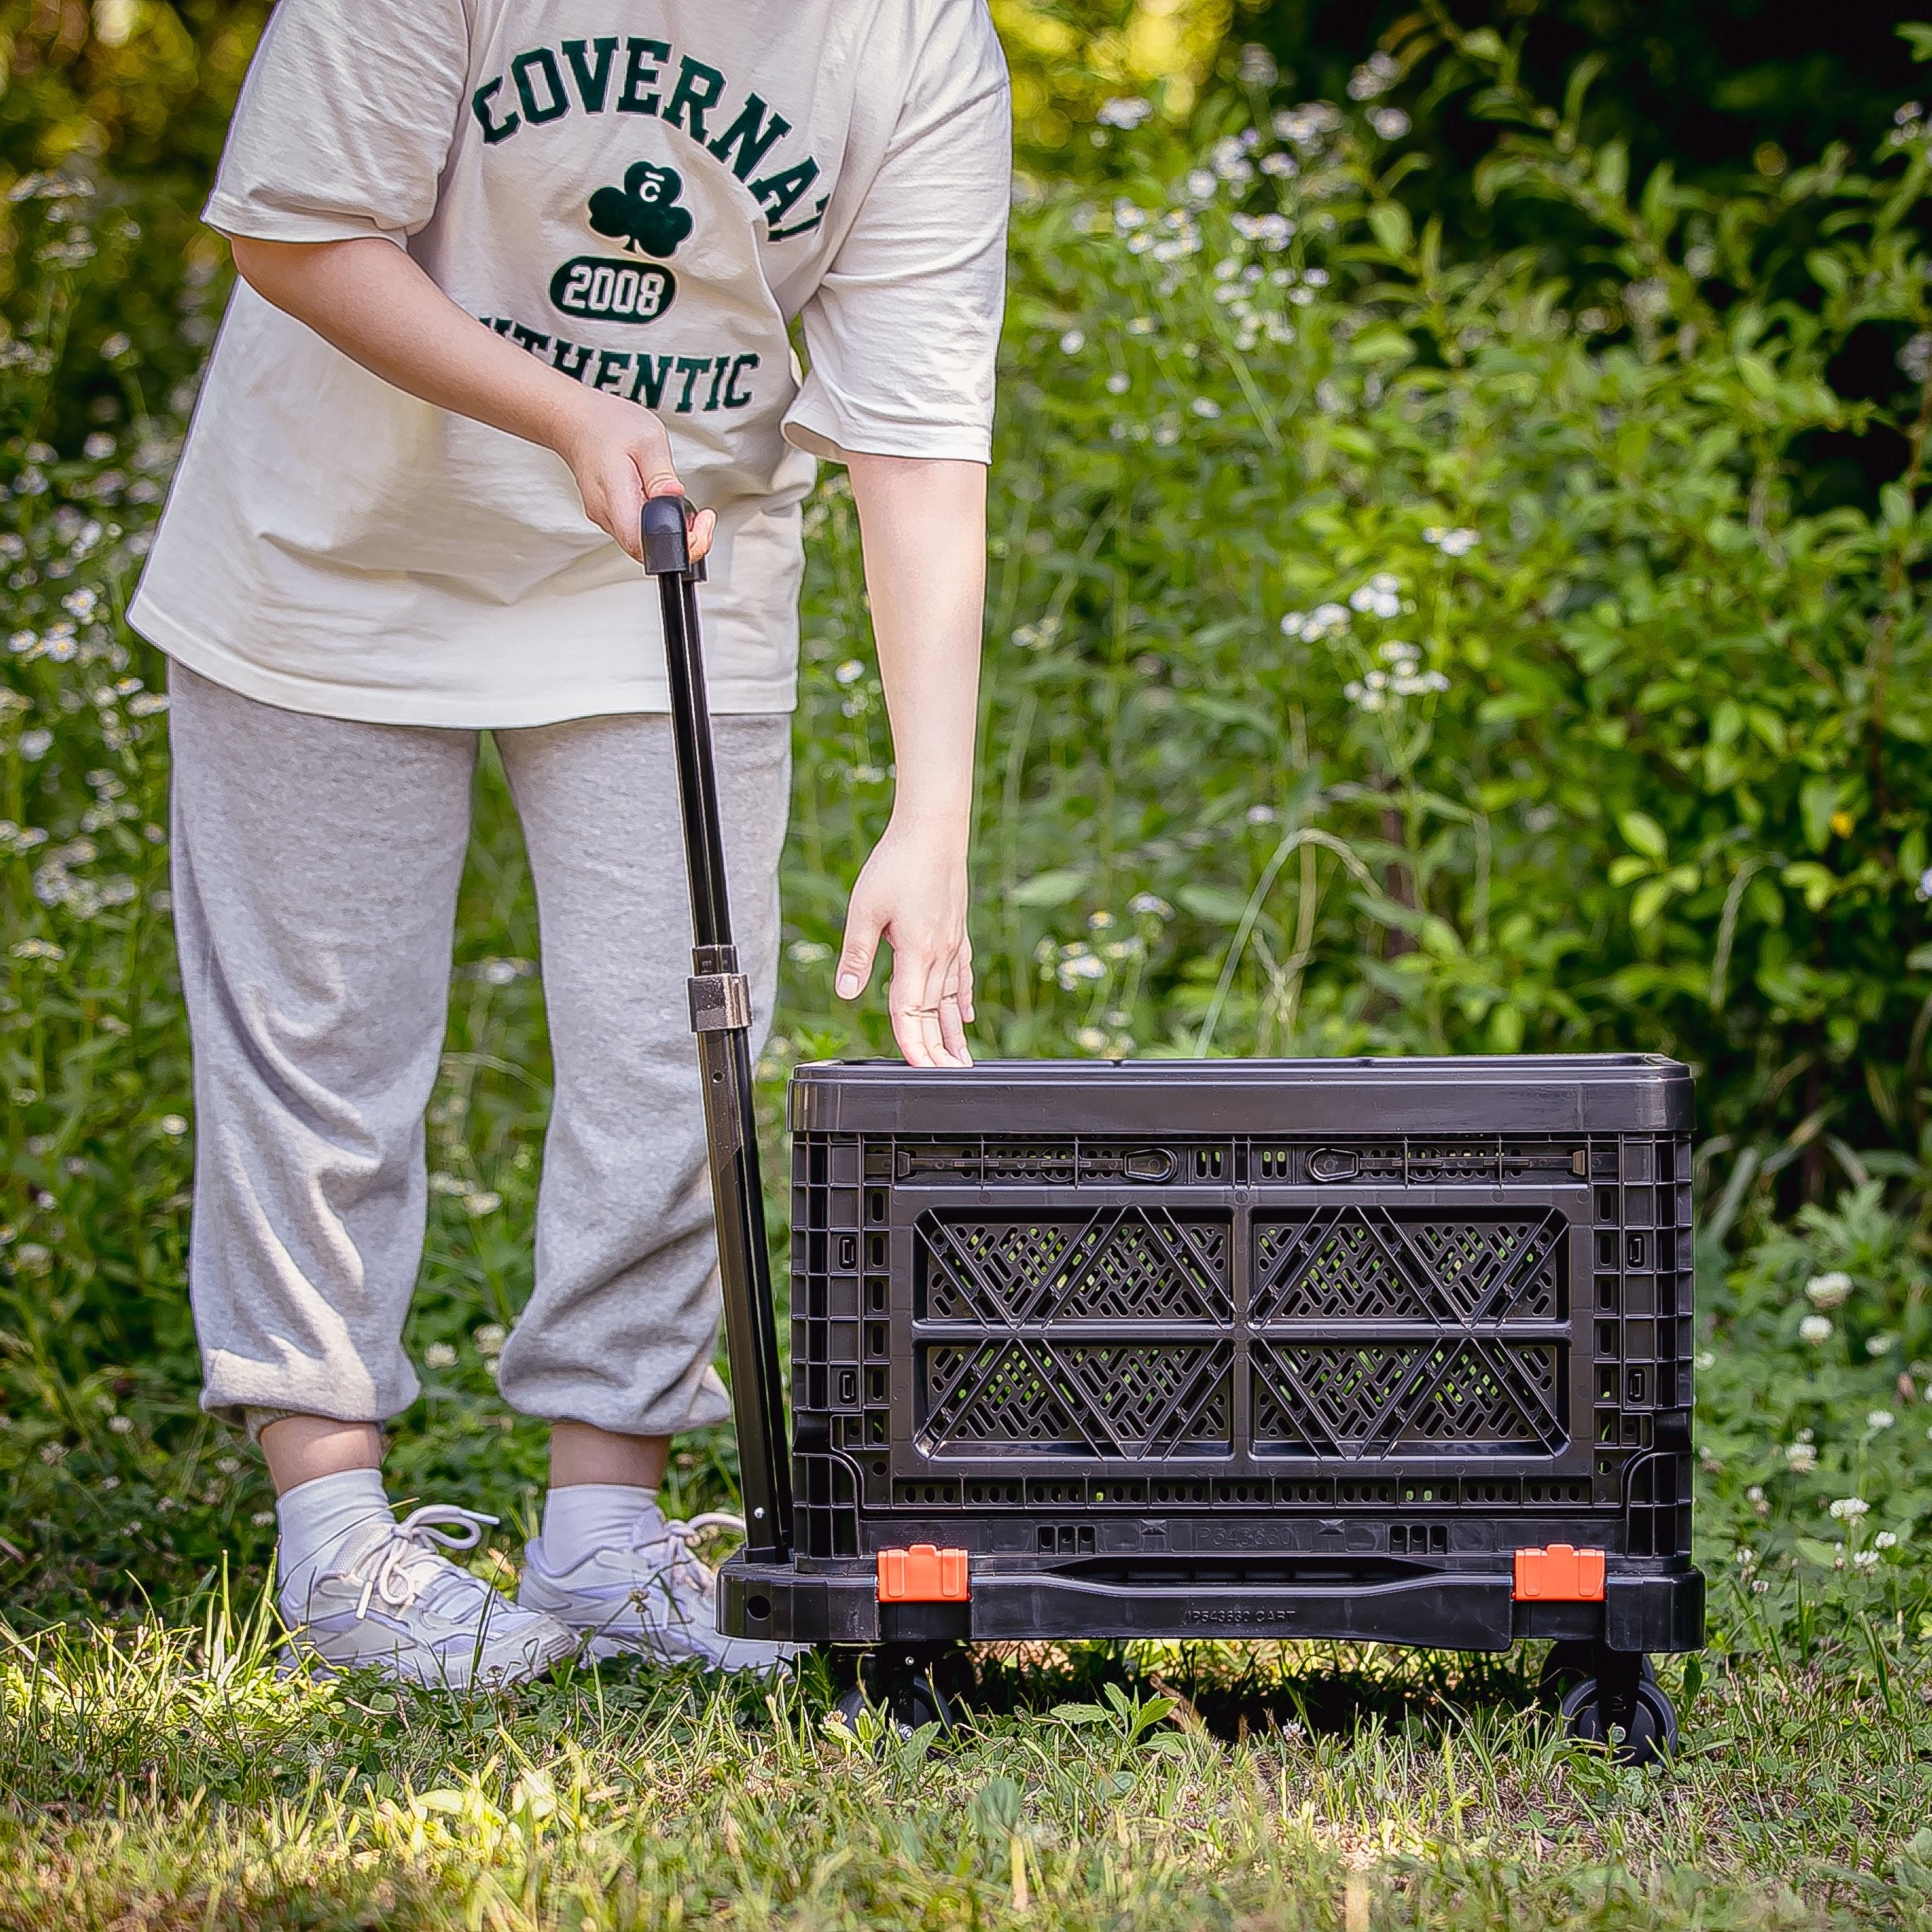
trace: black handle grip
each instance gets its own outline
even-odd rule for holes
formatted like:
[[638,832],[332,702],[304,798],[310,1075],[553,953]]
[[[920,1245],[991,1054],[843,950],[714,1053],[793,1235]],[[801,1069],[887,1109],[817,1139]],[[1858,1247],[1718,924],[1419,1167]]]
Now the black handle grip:
[[686,573],[694,570],[688,545],[689,529],[698,513],[697,508],[684,496],[666,494],[645,500],[640,514],[640,536],[644,569],[648,575],[659,576]]

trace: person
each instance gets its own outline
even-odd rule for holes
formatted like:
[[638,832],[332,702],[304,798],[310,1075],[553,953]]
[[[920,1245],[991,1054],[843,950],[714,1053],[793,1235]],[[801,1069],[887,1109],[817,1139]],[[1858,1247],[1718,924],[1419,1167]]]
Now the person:
[[[852,891],[836,989],[856,998],[889,945],[892,1026],[914,1064],[962,1066],[973,1011],[966,850],[984,572],[986,490],[1011,164],[1010,88],[983,0],[280,0],[244,85],[206,216],[230,242],[238,277],[131,617],[170,658],[174,911],[194,1052],[196,1149],[190,1278],[209,1410],[247,1424],[279,1492],[278,1603],[312,1664],[460,1688],[523,1679],[582,1648],[764,1669],[778,1653],[714,1630],[712,1576],[656,1499],[672,1436],[726,1416],[701,1112],[683,993],[689,943],[656,601],[638,563],[643,500],[682,491],[694,502],[728,855],[760,1025],[774,998],[806,496],[821,457],[848,466],[897,766],[891,818]],[[439,1066],[472,784],[482,732],[492,734],[530,854],[556,1076],[535,1225],[534,1292],[500,1360],[508,1402],[550,1424],[550,1486],[514,1603],[452,1560],[488,1520],[436,1503],[396,1520],[381,1479],[382,1430],[419,1391],[400,1339],[425,1234],[424,1112]]]

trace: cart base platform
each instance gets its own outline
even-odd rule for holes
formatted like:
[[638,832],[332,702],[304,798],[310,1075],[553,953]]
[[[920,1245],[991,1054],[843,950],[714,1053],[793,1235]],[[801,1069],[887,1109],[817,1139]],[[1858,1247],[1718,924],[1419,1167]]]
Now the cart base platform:
[[1217,1578],[1194,1564],[1168,1582],[1144,1568],[1131,1577],[1108,1576],[1095,1566],[976,1573],[968,1603],[880,1604],[870,1567],[835,1573],[747,1562],[740,1553],[719,1571],[718,1628],[727,1634],[814,1646],[890,1642],[1051,1641],[1136,1638],[1369,1641],[1432,1649],[1502,1652],[1520,1639],[1594,1640],[1619,1652],[1672,1653],[1700,1649],[1704,1641],[1705,1579],[1696,1568],[1608,1574],[1603,1602],[1532,1602],[1516,1599],[1510,1574],[1448,1571],[1319,1581],[1292,1578]]

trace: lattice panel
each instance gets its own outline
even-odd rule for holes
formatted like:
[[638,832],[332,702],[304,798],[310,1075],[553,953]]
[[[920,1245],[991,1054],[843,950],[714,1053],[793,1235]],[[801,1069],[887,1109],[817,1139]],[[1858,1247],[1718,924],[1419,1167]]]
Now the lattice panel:
[[1077,1216],[968,1220],[929,1215],[920,1223],[928,1320],[972,1320],[995,1327],[1042,1320],[1124,1319],[1226,1324],[1233,1318],[1228,1283],[1228,1232],[1225,1222],[1181,1219],[1159,1209],[1112,1209]]
[[1553,1210],[1522,1210],[1512,1216],[1481,1216],[1348,1205],[1257,1222],[1255,1232],[1256,1275],[1252,1319],[1258,1325],[1297,1320],[1440,1321],[1553,1318],[1558,1312],[1564,1220]]
[[1118,1342],[1048,1342],[1034,1336],[968,1345],[933,1344],[925,1352],[925,1424],[920,1436],[928,1454],[1011,1444],[1058,1448],[1065,1453],[1145,1460],[1231,1443],[1232,1346],[1226,1342],[1154,1346]]
[[1253,1430],[1256,1444],[1314,1456],[1380,1456],[1403,1450],[1552,1453],[1566,1438],[1558,1377],[1558,1352],[1554,1346],[1511,1346],[1471,1336],[1438,1341],[1292,1343],[1258,1339],[1255,1345]]

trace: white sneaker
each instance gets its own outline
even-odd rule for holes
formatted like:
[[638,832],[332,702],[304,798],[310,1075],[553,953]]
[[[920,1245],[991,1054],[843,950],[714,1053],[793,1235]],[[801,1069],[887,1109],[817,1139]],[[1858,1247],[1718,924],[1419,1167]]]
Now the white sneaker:
[[716,1575],[689,1548],[693,1538],[711,1528],[746,1528],[743,1518],[724,1512],[707,1512],[688,1520],[667,1520],[654,1500],[640,1512],[627,1544],[604,1545],[560,1574],[549,1567],[540,1538],[529,1543],[518,1599],[519,1605],[555,1618],[584,1638],[586,1654],[596,1658],[633,1654],[667,1664],[696,1660],[708,1669],[728,1672],[775,1670],[798,1654],[798,1646],[719,1634],[716,1627]]
[[454,1506],[419,1507],[400,1522],[376,1521],[351,1533],[331,1566],[320,1570],[302,1602],[282,1599],[281,1612],[291,1629],[291,1648],[318,1674],[372,1666],[393,1680],[455,1691],[500,1688],[540,1676],[578,1648],[575,1634],[550,1617],[518,1605],[440,1552],[474,1547],[494,1517]]

